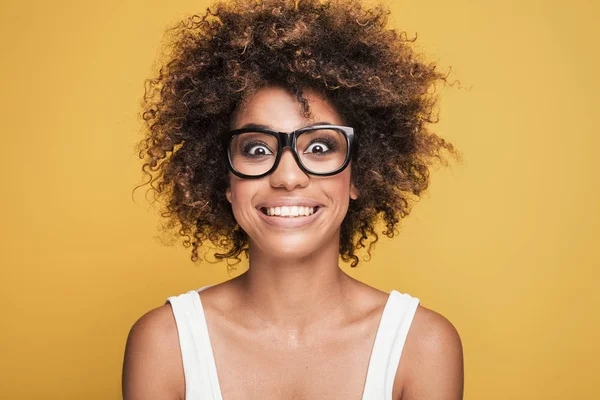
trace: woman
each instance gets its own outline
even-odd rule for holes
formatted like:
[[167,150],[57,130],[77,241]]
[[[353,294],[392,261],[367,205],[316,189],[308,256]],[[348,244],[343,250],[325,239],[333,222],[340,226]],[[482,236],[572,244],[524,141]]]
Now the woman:
[[376,241],[375,225],[379,218],[386,224],[385,234],[392,238],[400,219],[408,214],[410,201],[428,187],[428,166],[444,150],[453,151],[452,146],[427,130],[435,100],[427,90],[444,77],[415,56],[405,37],[385,28],[387,11],[382,8],[364,9],[354,1],[284,1],[220,2],[203,17],[194,17],[174,30],[172,52],[157,78],[149,82],[144,103],[147,132],[141,155],[147,161],[143,169],[153,177],[153,190],[168,203],[165,214],[192,248],[192,259],[197,261],[200,245],[211,243],[220,250],[215,256],[236,261],[243,252],[249,257],[249,270],[233,280],[169,298],[167,304],[144,315],[133,327],[128,338],[123,373],[124,400],[146,399],[462,399],[463,378],[461,341],[455,329],[444,317],[419,305],[418,299],[395,291],[385,293],[348,277],[338,266],[339,257],[355,266],[359,262],[355,251]]

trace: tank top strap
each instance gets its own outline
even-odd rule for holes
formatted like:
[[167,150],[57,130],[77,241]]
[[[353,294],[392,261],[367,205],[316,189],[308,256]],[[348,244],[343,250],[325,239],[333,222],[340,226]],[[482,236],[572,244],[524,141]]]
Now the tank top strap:
[[392,290],[382,314],[372,350],[362,399],[367,400],[375,399],[392,400],[393,387],[403,348],[413,319],[420,300],[407,294],[402,294],[396,291]]
[[222,400],[215,362],[203,307],[199,297],[198,292],[213,285],[209,285],[177,296],[168,297],[167,302],[171,304],[178,332],[185,379],[185,400],[207,399],[214,400]]

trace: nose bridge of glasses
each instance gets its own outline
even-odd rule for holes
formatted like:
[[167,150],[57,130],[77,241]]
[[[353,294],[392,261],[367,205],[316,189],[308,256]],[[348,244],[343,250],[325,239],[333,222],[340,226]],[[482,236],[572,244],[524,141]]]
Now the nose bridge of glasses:
[[291,133],[285,132],[278,132],[278,138],[280,143],[280,147],[282,150],[286,148],[290,148],[291,149],[293,148],[292,143],[293,145],[294,132],[289,132]]
[[308,182],[308,176],[299,163],[299,160],[294,153],[294,152],[290,142],[286,145],[282,145],[282,149],[278,156],[279,160],[273,168],[269,178],[272,185],[284,187],[291,189],[298,186],[305,186]]
[[300,160],[298,158],[294,153],[293,146],[292,148],[291,143],[287,144],[282,144],[282,148],[279,157],[279,162],[277,163],[276,170],[281,170],[283,164],[283,169],[287,169],[289,164],[295,169],[302,169],[299,164]]
[[[297,134],[297,130],[292,132],[278,132],[278,136],[280,144],[279,164],[284,163],[285,165],[285,160],[282,158],[290,158],[292,159],[286,162],[292,162],[294,167],[302,170],[300,158],[299,158],[295,148],[295,142]],[[286,155],[286,149],[289,150],[287,156]],[[277,170],[281,167],[277,166]]]
[[278,136],[280,144],[280,148],[279,161],[275,167],[275,173],[290,173],[289,168],[294,169],[294,174],[298,172],[304,175],[305,174],[300,164],[300,160],[295,151],[294,140],[297,131],[293,132],[278,132]]

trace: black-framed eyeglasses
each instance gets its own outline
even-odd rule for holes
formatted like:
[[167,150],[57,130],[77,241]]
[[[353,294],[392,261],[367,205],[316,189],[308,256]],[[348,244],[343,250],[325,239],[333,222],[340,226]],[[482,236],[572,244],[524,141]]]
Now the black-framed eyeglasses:
[[248,127],[227,132],[223,137],[223,145],[227,150],[228,168],[236,175],[242,178],[250,179],[263,177],[273,172],[278,167],[284,148],[290,148],[295,159],[301,170],[309,174],[319,176],[328,176],[336,174],[344,170],[350,162],[352,145],[354,141],[354,129],[350,127],[334,125],[316,125],[299,129],[292,132],[281,132],[261,127]]

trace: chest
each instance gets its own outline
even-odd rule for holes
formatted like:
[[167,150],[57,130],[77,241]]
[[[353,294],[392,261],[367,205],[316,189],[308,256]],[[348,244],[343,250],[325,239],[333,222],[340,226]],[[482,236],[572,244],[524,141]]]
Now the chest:
[[364,326],[359,328],[349,329],[335,337],[325,334],[308,339],[289,334],[270,332],[256,332],[239,335],[239,330],[214,332],[212,343],[214,357],[223,400],[282,399],[354,399],[358,400],[362,398],[375,336],[375,327]]

